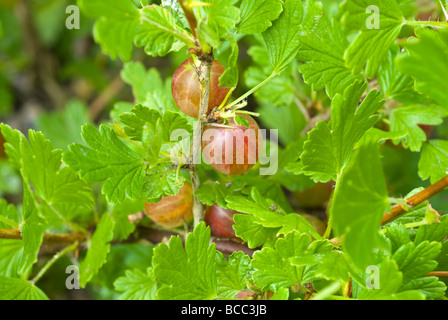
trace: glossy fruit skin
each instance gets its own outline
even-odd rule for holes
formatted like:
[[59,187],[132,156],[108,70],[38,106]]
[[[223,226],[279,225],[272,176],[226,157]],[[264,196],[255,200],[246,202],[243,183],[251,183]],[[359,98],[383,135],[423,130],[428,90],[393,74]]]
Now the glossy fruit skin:
[[[177,106],[184,114],[194,118],[198,118],[202,89],[199,79],[198,72],[195,67],[193,58],[187,58],[176,70],[173,75],[171,85],[172,95]],[[219,107],[225,99],[228,93],[231,88],[221,87],[219,85],[219,79],[226,69],[224,67],[219,61],[215,60],[212,63],[210,78],[210,92],[208,110],[209,111],[215,107]]]
[[212,206],[207,206],[205,216],[205,221],[206,225],[210,227],[212,235],[219,238],[233,239],[237,239],[234,229],[232,227],[234,224],[233,216],[239,212],[228,209],[224,209],[216,204]]
[[193,216],[193,189],[189,183],[185,182],[183,187],[179,191],[178,195],[163,197],[158,203],[145,203],[145,212],[152,221],[161,226],[167,228],[175,228],[184,224],[184,221],[189,222]]
[[229,124],[232,128],[215,127],[209,125],[204,128],[202,139],[202,148],[204,160],[214,168],[220,172],[229,175],[238,175],[246,173],[255,165],[258,160],[259,153],[262,148],[263,139],[258,125],[252,117],[245,114],[240,115],[249,121],[249,127],[236,124],[232,117]]

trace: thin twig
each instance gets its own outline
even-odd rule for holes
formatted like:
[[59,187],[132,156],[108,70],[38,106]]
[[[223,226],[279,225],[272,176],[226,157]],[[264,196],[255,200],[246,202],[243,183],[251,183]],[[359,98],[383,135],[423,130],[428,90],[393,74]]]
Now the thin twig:
[[[444,177],[444,178],[420,192],[415,195],[410,197],[405,200],[407,205],[406,206],[412,209],[413,208],[434,196],[442,191],[448,187],[448,175]],[[409,211],[406,207],[401,204],[393,206],[390,213],[385,213],[381,222],[381,226],[392,220]],[[343,239],[343,235],[339,236],[330,240],[334,245],[341,246]]]
[[[55,234],[45,233],[43,237],[43,244],[50,245],[72,244],[77,241],[82,242],[86,240],[86,236],[82,234],[78,233]],[[23,239],[20,229],[0,229],[0,239],[21,240]]]
[[[408,207],[412,208],[418,205],[434,196],[442,191],[448,187],[448,174],[446,177],[413,196],[405,200]],[[401,204],[393,206],[390,213],[386,213],[383,217],[381,224],[383,225],[388,222],[407,212],[406,208]]]
[[435,276],[439,278],[446,278],[444,279],[448,278],[448,271],[434,271],[429,273],[424,276],[425,277]]

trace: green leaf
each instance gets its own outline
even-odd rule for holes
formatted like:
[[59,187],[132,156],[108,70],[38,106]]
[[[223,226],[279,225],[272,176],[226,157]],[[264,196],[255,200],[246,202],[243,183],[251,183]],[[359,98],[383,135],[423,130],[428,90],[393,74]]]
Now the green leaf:
[[96,42],[100,44],[103,51],[108,54],[114,59],[118,56],[125,61],[130,60],[133,48],[133,41],[139,21],[139,12],[132,2],[127,0],[118,0],[111,2],[106,2],[102,0],[78,0],[78,3],[82,10],[88,15],[98,19],[95,24],[94,29],[94,37]]
[[346,256],[343,252],[336,251],[332,251],[332,252],[326,255],[325,256],[316,271],[316,276],[319,276],[329,280],[341,280],[345,282],[349,282],[349,269],[350,271],[349,263]]
[[236,297],[237,294],[247,288],[247,280],[249,279],[252,272],[250,256],[245,255],[243,252],[239,251],[230,255],[227,262],[225,257],[221,253],[217,253],[218,255],[217,281],[218,287],[218,296],[221,298],[227,298],[231,299]]
[[8,277],[19,278],[21,274],[19,272],[20,263],[23,255],[23,241],[12,240],[8,240],[2,239],[0,249],[0,276],[4,276]]
[[240,238],[248,244],[249,248],[257,248],[257,247],[275,242],[277,233],[280,228],[268,228],[258,224],[254,216],[250,215],[234,214],[234,221],[235,223],[233,227],[235,231],[236,236]]
[[422,180],[426,180],[430,178],[432,185],[446,176],[448,171],[448,141],[438,140],[431,140],[427,142],[429,143],[424,143],[422,148],[420,160],[418,166],[419,170],[418,173]]
[[261,33],[263,32],[272,25],[272,21],[276,20],[279,16],[283,9],[282,2],[279,0],[243,0],[240,6],[241,14],[240,20],[237,29],[238,33],[243,34],[248,34]]
[[30,282],[25,280],[14,278],[5,277],[0,275],[0,300],[48,300],[48,297],[40,289]]
[[136,62],[132,61],[124,64],[124,66],[121,72],[121,77],[125,83],[131,85],[136,104],[137,103],[143,103],[145,100],[148,92],[154,90],[163,86],[163,82],[157,69],[152,68],[147,71],[144,66],[141,62]]
[[157,285],[155,281],[153,272],[152,268],[148,268],[146,273],[138,269],[130,270],[126,270],[125,276],[119,278],[114,282],[114,286],[116,291],[121,292],[119,299],[124,300],[155,300],[157,292]]
[[90,182],[97,182],[104,181],[102,188],[102,192],[110,203],[122,203],[126,197],[133,200],[137,199],[142,195],[146,166],[142,158],[119,140],[112,129],[102,124],[98,130],[92,125],[88,124],[82,127],[82,137],[89,147],[78,144],[71,145],[69,152],[64,153],[64,160],[71,168],[80,172],[82,178]]
[[437,222],[426,225],[420,226],[416,234],[413,242],[416,244],[419,244],[424,241],[429,241],[434,242],[432,241],[442,242],[448,234],[448,216],[444,215],[444,216],[440,217],[440,222]]
[[229,40],[230,44],[231,52],[228,59],[228,65],[226,69],[219,79],[219,86],[224,87],[230,88],[234,88],[237,86],[239,77],[238,63],[239,55],[239,47],[237,41],[232,36]]
[[43,132],[46,138],[51,141],[55,148],[66,150],[68,149],[68,145],[75,142],[78,143],[82,143],[81,131],[81,127],[85,124],[89,122],[89,119],[86,105],[79,101],[75,100],[70,100],[63,111],[54,112],[41,114],[37,119],[36,124],[38,129]]
[[400,287],[400,291],[414,290],[420,292],[426,296],[426,299],[438,299],[442,298],[445,294],[447,287],[441,280],[440,282],[438,277],[424,277],[409,281]]
[[176,130],[184,130],[188,133],[192,133],[192,127],[185,118],[178,113],[170,111],[166,111],[163,116],[162,116],[158,110],[148,108],[147,106],[137,105],[128,113],[124,113],[120,115],[120,119],[124,126],[124,130],[129,137],[135,141],[141,141],[147,149],[149,160],[153,161],[152,163],[158,162],[157,161],[160,149],[163,143],[169,143],[171,140],[171,134]]
[[86,285],[104,264],[110,249],[110,245],[109,243],[113,238],[114,222],[108,213],[103,214],[91,239],[89,247],[85,258],[80,264],[80,286],[84,288]]
[[253,215],[255,219],[252,221],[266,228],[281,228],[276,232],[285,234],[291,231],[297,231],[300,233],[306,233],[312,236],[316,239],[321,239],[321,237],[306,219],[295,213],[285,214],[271,199],[264,199],[256,188],[252,189],[251,199],[240,196],[230,196],[226,198],[228,208],[239,212]]
[[419,124],[428,125],[438,125],[443,123],[443,117],[447,115],[446,110],[434,105],[429,106],[415,105],[406,106],[395,108],[392,112],[390,118],[390,128],[391,132],[407,132],[406,136],[400,139],[392,140],[395,145],[402,143],[404,147],[414,152],[420,151],[422,144],[427,138],[426,133],[419,126]]
[[379,68],[377,77],[379,85],[387,98],[406,104],[415,104],[417,103],[426,104],[428,99],[415,90],[414,80],[411,76],[400,71],[396,62],[399,52],[399,45],[393,45],[387,54],[385,62]]
[[2,198],[0,200],[0,228],[18,228],[19,226],[19,217],[16,209],[13,204],[8,204],[6,200]]
[[377,146],[373,145],[366,145],[359,148],[354,155],[350,164],[343,172],[337,183],[331,207],[331,213],[334,229],[337,236],[345,235],[343,248],[355,265],[362,271],[367,266],[374,263],[374,250],[381,245],[378,230],[382,216],[389,208],[388,195],[385,180],[382,171],[382,166]]
[[392,260],[387,259],[379,265],[379,288],[365,289],[360,292],[359,299],[364,300],[422,300],[426,297],[422,293],[414,290],[408,291],[403,291],[399,292],[401,288],[403,276],[399,270],[397,264]]
[[157,294],[158,299],[191,300],[212,299],[217,297],[216,258],[216,251],[214,243],[210,244],[210,229],[206,227],[205,223],[201,222],[192,233],[189,233],[186,239],[184,248],[180,237],[171,237],[168,245],[163,243],[154,249],[153,263],[156,280],[159,286],[159,290]]
[[[149,5],[151,6],[146,6],[140,10],[140,23],[135,34],[135,43],[137,47],[144,47],[145,52],[149,55],[154,56],[166,56],[169,52],[178,50],[183,47],[183,43],[191,43],[193,42],[182,27],[178,26],[174,17],[169,10],[157,5]],[[177,40],[183,41],[182,45],[175,45]]]
[[23,202],[22,217],[23,221],[21,225],[21,232],[23,240],[23,254],[20,265],[19,273],[24,274],[28,272],[33,264],[37,262],[39,250],[42,243],[45,229],[44,221],[42,220],[36,201],[27,181],[24,179],[24,191]]
[[231,29],[235,27],[236,23],[240,20],[240,10],[233,5],[238,1],[236,0],[201,0],[200,2],[211,4],[202,7],[204,14],[198,23],[197,33],[200,40],[207,42],[212,47],[218,48],[221,44],[221,39],[225,39]]
[[270,290],[277,291],[283,287],[289,287],[307,282],[311,282],[315,279],[314,274],[318,262],[305,266],[297,266],[289,259],[295,257],[300,257],[305,255],[322,254],[331,252],[333,246],[323,241],[315,241],[310,246],[311,236],[304,234],[300,235],[296,232],[292,232],[287,234],[276,242],[275,248],[264,248],[260,251],[255,251],[251,266],[255,269],[253,276],[256,286],[265,290]]
[[175,167],[170,163],[167,164],[161,164],[156,167],[147,177],[144,186],[144,195],[147,202],[156,202],[160,200],[161,196],[165,196],[176,195],[184,184],[184,183],[188,178],[188,171],[182,169],[178,178],[177,176],[177,172]]
[[448,93],[446,89],[448,86],[448,62],[446,58],[448,51],[448,31],[443,29],[436,31],[422,28],[415,31],[418,37],[418,41],[410,41],[404,46],[409,54],[401,58],[398,62],[399,68],[404,72],[412,76],[416,81],[416,89],[427,95],[437,104],[448,109]]
[[[366,66],[365,73],[368,79],[374,78],[390,47],[398,36],[405,21],[401,12],[399,4],[397,0],[345,0],[342,6],[344,12],[343,21],[346,25],[353,29],[360,30],[359,34],[351,44],[345,53],[345,60],[348,67],[352,69],[355,74],[359,73]],[[370,6],[376,6],[379,10],[378,14],[367,11]],[[378,27],[372,24],[379,23]]]
[[387,231],[386,235],[389,240],[390,240],[392,247],[392,253],[393,253],[403,245],[410,243],[411,241],[409,233],[405,227],[402,224],[394,223],[388,226],[387,227]]
[[438,263],[434,260],[440,252],[442,243],[436,242],[423,241],[418,244],[410,243],[402,246],[394,253],[393,258],[397,263],[400,270],[403,274],[403,279],[405,282],[409,280],[421,277],[434,270]]
[[[153,255],[153,246],[146,243],[125,243],[123,244],[115,244],[111,246],[106,262],[99,270],[99,271],[92,279],[89,283],[93,285],[99,285],[110,289],[114,289],[114,281],[120,277],[126,277],[126,271],[134,272],[132,270],[139,270],[146,274],[148,267],[150,267]],[[117,238],[115,233],[116,231],[116,225],[120,222],[115,222],[114,238]]]
[[304,9],[301,0],[286,0],[284,3],[284,9],[279,18],[274,21],[273,25],[262,34],[267,47],[270,60],[274,68],[276,74],[280,73],[286,69],[290,63],[297,55],[300,45],[300,38],[305,35],[311,34],[317,25],[316,21],[322,13],[321,6],[315,3],[311,0],[307,1],[308,12],[304,19]]
[[318,91],[325,88],[328,95],[331,99],[338,93],[343,94],[345,89],[351,85],[357,80],[361,80],[361,77],[352,75],[352,70],[346,67],[344,57],[344,53],[349,44],[340,25],[336,20],[330,21],[328,17],[324,16],[319,21],[317,28],[313,33],[304,36],[300,38],[301,44],[297,59],[308,63],[306,63],[300,66],[300,70],[306,83],[311,86],[314,91]]
[[62,166],[62,151],[58,149],[54,150],[51,142],[44,137],[42,133],[29,130],[28,135],[29,139],[29,143],[21,132],[12,129],[5,125],[1,125],[2,132],[8,142],[6,145],[6,151],[11,162],[12,162],[21,169],[22,178],[33,185],[35,195],[39,199],[44,217],[55,224],[63,222],[68,223],[68,221],[76,217],[90,213],[94,205],[94,201],[92,191],[85,182],[81,180],[76,172],[69,168]]
[[241,191],[247,184],[243,181],[235,181],[230,184],[225,184],[219,181],[207,181],[201,184],[199,188],[195,190],[195,196],[203,203],[209,206],[211,206],[216,203],[223,208],[227,208],[226,197],[230,195],[235,192]]
[[327,123],[321,122],[317,124],[316,128],[309,132],[308,139],[304,145],[304,151],[301,157],[303,165],[303,173],[310,176],[317,182],[327,182],[330,180],[336,180],[349,161],[355,144],[361,139],[367,130],[373,127],[378,117],[375,113],[382,105],[381,94],[379,91],[370,91],[362,103],[358,106],[360,100],[367,86],[358,82],[346,89],[344,96],[337,94],[333,100],[332,105],[331,129]]

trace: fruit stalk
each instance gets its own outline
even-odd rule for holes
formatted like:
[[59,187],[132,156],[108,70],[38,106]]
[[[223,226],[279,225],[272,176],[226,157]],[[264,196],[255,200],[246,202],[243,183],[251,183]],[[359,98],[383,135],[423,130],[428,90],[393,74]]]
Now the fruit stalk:
[[[201,161],[201,145],[203,129],[207,121],[207,115],[210,93],[210,74],[213,58],[211,54],[202,55],[198,60],[200,62],[199,71],[199,77],[202,89],[202,93],[198,117],[198,121],[194,132],[193,141],[193,160],[190,171],[193,190],[193,195],[200,186],[200,181],[198,173],[197,166]],[[194,197],[193,210],[194,226],[197,226],[200,222],[204,220],[205,212],[205,207],[195,195]]]

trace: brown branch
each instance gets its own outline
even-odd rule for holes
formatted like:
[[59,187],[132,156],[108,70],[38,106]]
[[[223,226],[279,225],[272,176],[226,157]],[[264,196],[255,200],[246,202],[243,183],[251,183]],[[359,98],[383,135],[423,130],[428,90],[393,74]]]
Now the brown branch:
[[425,277],[435,276],[441,278],[448,278],[448,271],[434,271],[429,273],[424,276]]
[[[59,234],[55,234],[45,233],[43,237],[43,243],[41,244],[48,245],[58,245],[71,244],[77,241],[82,242],[86,240],[86,236],[82,234],[76,233]],[[23,240],[22,235],[20,229],[0,229],[0,239]]]
[[198,23],[193,11],[190,7],[186,5],[185,0],[178,0],[179,3],[184,13],[191,30],[192,34],[195,38],[197,38],[197,34],[196,31]]
[[[429,199],[442,191],[448,187],[448,174],[446,177],[413,196],[405,200],[407,204],[411,209],[416,206]],[[391,212],[384,215],[380,225],[383,225],[388,222],[407,212],[406,208],[401,204],[399,204],[392,207]]]
[[[408,207],[413,208],[425,201],[429,199],[442,191],[448,187],[448,175],[439,181],[413,196],[410,197],[405,200]],[[393,206],[390,213],[385,213],[381,222],[381,226],[392,220],[407,212],[406,208],[401,204]],[[340,246],[343,241],[343,235],[339,236],[330,240],[334,245]]]
[[[210,79],[211,67],[213,59],[213,54],[206,54],[198,58],[200,62],[199,69],[199,77],[202,88],[202,93],[198,117],[198,121],[194,132],[193,141],[193,161],[190,170],[193,192],[200,187],[200,181],[197,169],[197,165],[201,162],[201,147],[203,128],[207,121],[207,114],[209,102],[210,90]],[[200,222],[204,220],[205,212],[205,208],[202,202],[195,196],[193,208],[194,226],[197,226]]]
[[[48,255],[58,251],[63,247],[77,242],[81,244],[87,240],[86,236],[78,233],[56,234],[45,233],[43,239],[42,248],[41,246],[40,254]],[[151,228],[140,227],[134,235],[122,242],[116,242],[119,243],[132,243],[141,239],[145,239],[155,244],[167,241],[172,236],[178,236],[179,234],[167,230],[149,229]],[[249,248],[246,244],[229,240],[212,237],[211,241],[215,243],[217,250],[225,254],[231,254],[236,251],[241,251],[250,256],[252,256],[255,250]],[[19,240],[23,240],[20,229],[0,229],[0,239]],[[186,240],[182,237],[183,242]]]

